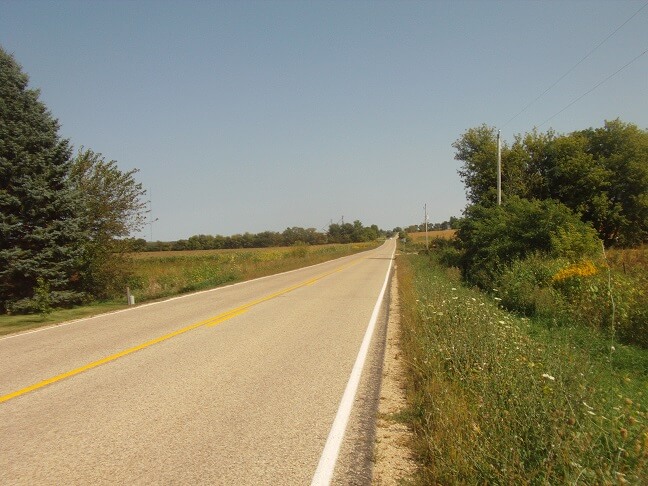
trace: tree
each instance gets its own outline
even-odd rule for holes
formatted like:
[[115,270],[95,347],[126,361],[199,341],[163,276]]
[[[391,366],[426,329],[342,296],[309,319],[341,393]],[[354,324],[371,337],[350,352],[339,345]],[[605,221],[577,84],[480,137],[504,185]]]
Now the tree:
[[34,294],[40,280],[43,284],[40,288],[48,288],[51,305],[69,305],[83,300],[85,296],[81,289],[80,274],[88,261],[83,244],[86,238],[78,195],[67,183],[71,151],[68,140],[61,140],[58,134],[59,125],[39,98],[39,91],[28,88],[28,78],[11,54],[0,48],[0,311],[20,311],[35,310]]
[[[502,176],[503,198],[514,196],[529,199],[553,199],[561,202],[594,226],[607,245],[617,242],[628,246],[648,241],[648,132],[634,125],[615,120],[605,122],[604,127],[574,132],[566,135],[558,135],[551,130],[544,134],[534,131],[523,136],[517,135],[512,147],[502,146]],[[494,128],[483,125],[466,131],[453,145],[457,149],[455,158],[463,162],[459,172],[465,185],[469,201],[474,204],[493,205],[496,199],[496,132]]]
[[497,139],[496,128],[485,125],[467,130],[453,145],[456,150],[455,159],[464,162],[463,166],[458,172],[464,183],[468,200],[474,204],[478,203],[485,204],[489,203],[494,204],[497,199],[495,183],[497,176]]
[[506,265],[536,253],[554,257],[559,257],[576,260],[586,255],[592,255],[599,251],[599,241],[593,228],[582,220],[566,206],[554,200],[530,200],[513,196],[506,199],[501,206],[471,205],[465,210],[465,217],[461,220],[457,235],[463,254],[461,261],[462,270],[465,278],[472,283],[485,287],[495,281],[497,273]]
[[140,231],[145,223],[147,202],[143,200],[146,193],[141,184],[135,181],[134,175],[138,172],[136,168],[126,172],[121,171],[114,160],[106,161],[102,154],[81,147],[70,165],[69,181],[72,188],[78,194],[83,212],[84,229],[88,237],[84,245],[89,262],[83,277],[83,283],[86,289],[96,297],[104,298],[119,290],[124,286],[129,266],[125,260],[126,252],[132,251],[131,240],[126,238],[135,232]]
[[147,192],[142,188],[142,184],[135,181],[134,176],[139,172],[136,168],[126,172],[121,171],[114,160],[107,162],[101,153],[96,153],[91,150],[81,147],[72,162],[69,176],[73,186],[80,194],[82,198],[87,220],[89,235],[93,240],[100,241],[112,240],[126,237],[132,233],[140,231],[144,225],[147,211],[147,202],[143,199]]
[[591,128],[578,133],[587,140],[587,151],[591,154],[594,161],[609,174],[609,186],[605,195],[609,200],[607,217],[602,219],[603,224],[601,231],[608,242],[617,240],[623,245],[634,245],[648,241],[648,131],[640,129],[635,125],[617,120],[606,121],[602,128]]

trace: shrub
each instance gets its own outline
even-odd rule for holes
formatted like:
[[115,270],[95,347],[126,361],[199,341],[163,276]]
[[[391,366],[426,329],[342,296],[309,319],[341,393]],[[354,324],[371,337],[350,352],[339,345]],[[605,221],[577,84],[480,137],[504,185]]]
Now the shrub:
[[576,259],[597,253],[600,244],[595,231],[591,226],[583,222],[569,208],[553,200],[527,200],[512,196],[501,206],[472,205],[466,210],[465,217],[461,222],[457,235],[464,252],[461,259],[461,266],[465,280],[484,288],[492,288],[502,268],[516,260],[521,260],[534,253],[560,258]]
[[503,269],[496,283],[502,303],[507,309],[512,310],[527,316],[540,315],[554,318],[558,318],[564,315],[566,305],[562,295],[550,285],[556,270],[561,265],[561,260],[550,260],[538,254],[534,254],[524,259],[515,261]]

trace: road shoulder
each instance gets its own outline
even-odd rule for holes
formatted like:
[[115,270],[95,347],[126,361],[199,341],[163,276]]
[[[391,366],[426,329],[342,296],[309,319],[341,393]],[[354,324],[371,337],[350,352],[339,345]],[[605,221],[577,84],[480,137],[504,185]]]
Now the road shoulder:
[[397,283],[397,279],[394,275],[391,281],[389,317],[387,327],[387,335],[376,427],[375,447],[372,485],[383,486],[403,484],[416,472],[416,464],[413,453],[409,446],[411,442],[412,432],[402,421],[398,420],[398,415],[406,409],[404,366],[400,349],[400,310]]

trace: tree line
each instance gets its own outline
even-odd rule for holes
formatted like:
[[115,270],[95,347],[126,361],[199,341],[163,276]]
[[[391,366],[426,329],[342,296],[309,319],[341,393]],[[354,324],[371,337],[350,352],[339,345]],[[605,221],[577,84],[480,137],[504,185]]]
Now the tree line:
[[[566,134],[559,134],[552,130],[543,133],[535,130],[529,133],[516,135],[512,144],[504,143],[501,150],[502,166],[502,190],[504,198],[516,196],[528,200],[553,200],[562,203],[595,229],[607,245],[633,246],[648,241],[648,131],[617,119],[603,123],[603,127],[581,130]],[[456,150],[455,158],[463,163],[459,173],[466,187],[467,198],[471,204],[490,206],[496,204],[496,183],[497,133],[495,128],[484,125],[467,130],[453,145]]]
[[349,243],[370,241],[386,236],[389,232],[379,229],[377,225],[366,227],[358,219],[354,223],[331,224],[326,232],[321,232],[314,228],[290,227],[281,232],[265,231],[254,234],[249,232],[229,236],[213,235],[195,235],[188,238],[169,242],[147,242],[143,239],[134,240],[134,251],[168,251],[259,248],[300,245],[321,245],[329,243]]
[[[439,223],[439,222],[434,223],[428,222],[427,227],[428,231],[440,231],[453,229],[457,229],[460,220],[461,219],[453,216],[447,220]],[[411,233],[424,232],[426,229],[426,225],[424,221],[423,223],[419,224],[415,224],[408,226],[404,228],[397,228],[393,231],[398,232],[404,231],[406,233]]]

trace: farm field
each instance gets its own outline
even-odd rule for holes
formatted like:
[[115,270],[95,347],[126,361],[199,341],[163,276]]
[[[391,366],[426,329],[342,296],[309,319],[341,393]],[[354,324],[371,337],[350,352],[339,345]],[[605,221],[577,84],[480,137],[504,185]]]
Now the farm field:
[[[450,240],[454,238],[456,234],[456,230],[451,229],[449,230],[444,230],[428,231],[428,237],[430,241],[435,239],[439,239]],[[425,242],[425,238],[426,236],[425,232],[415,232],[413,233],[408,233],[408,237],[415,243],[420,242]]]
[[[383,241],[315,246],[301,245],[289,247],[254,249],[169,251],[136,253],[130,255],[132,271],[128,284],[137,304],[184,293],[212,288],[219,286],[283,272],[327,261],[374,248],[380,245]],[[0,315],[0,335],[6,334],[91,316],[120,309],[126,307],[125,288],[124,293],[104,302],[97,302],[76,308],[55,310],[49,315]]]
[[224,284],[246,280],[315,264],[377,247],[380,241],[366,243],[336,244],[317,246],[299,245],[287,247],[255,249],[219,250],[191,250],[187,251],[139,253],[133,255],[133,276],[130,282],[130,288],[138,300],[150,300],[192,291],[202,290]]

